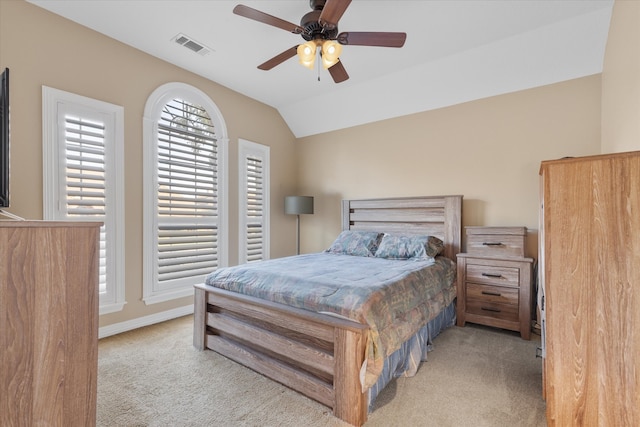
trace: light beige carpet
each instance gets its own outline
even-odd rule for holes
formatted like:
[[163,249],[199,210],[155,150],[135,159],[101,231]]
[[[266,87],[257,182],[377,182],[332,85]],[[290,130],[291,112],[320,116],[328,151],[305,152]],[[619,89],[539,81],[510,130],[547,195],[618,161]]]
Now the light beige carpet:
[[[192,347],[192,316],[181,318],[103,339],[99,344],[99,359],[97,421],[98,426],[305,426],[348,426],[333,416],[328,408],[241,366],[211,351],[199,352]],[[375,409],[370,415],[366,427],[397,426],[545,426],[544,402],[541,398],[541,360],[535,358],[535,350],[539,343],[539,337],[534,335],[532,341],[524,341],[515,333],[478,326],[469,325],[463,328],[451,327],[435,339],[435,348],[414,378],[399,378],[391,382],[377,399]]]

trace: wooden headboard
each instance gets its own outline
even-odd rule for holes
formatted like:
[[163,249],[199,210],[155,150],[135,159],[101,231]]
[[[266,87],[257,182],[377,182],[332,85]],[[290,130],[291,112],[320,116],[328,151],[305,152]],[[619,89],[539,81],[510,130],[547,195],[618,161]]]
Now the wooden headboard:
[[342,230],[370,230],[393,233],[414,234],[425,234],[434,236],[442,239],[445,245],[444,255],[451,259],[456,260],[456,254],[461,251],[462,196],[458,195],[444,196],[407,197],[377,199],[342,200]]

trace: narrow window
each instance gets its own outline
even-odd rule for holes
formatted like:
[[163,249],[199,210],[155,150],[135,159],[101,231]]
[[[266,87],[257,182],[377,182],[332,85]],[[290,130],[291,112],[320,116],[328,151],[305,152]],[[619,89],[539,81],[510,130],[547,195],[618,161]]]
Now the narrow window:
[[248,141],[239,140],[239,160],[240,204],[239,209],[240,215],[239,262],[243,263],[269,259],[269,147]]
[[124,304],[124,252],[123,239],[124,233],[123,212],[124,208],[123,185],[123,108],[121,107],[43,86],[43,193],[44,219],[49,220],[98,221],[103,223],[100,234],[99,287],[100,315],[121,310]]

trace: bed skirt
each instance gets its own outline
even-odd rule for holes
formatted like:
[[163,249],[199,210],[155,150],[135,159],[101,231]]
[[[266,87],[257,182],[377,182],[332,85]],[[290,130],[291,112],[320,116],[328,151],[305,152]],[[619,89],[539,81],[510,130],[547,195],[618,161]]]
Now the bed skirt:
[[417,373],[420,363],[427,360],[427,353],[433,349],[433,341],[439,334],[443,330],[455,324],[456,318],[455,300],[415,334],[385,360],[382,373],[375,384],[369,389],[368,406],[369,413],[372,412],[376,398],[388,383],[395,378],[402,377],[412,377]]

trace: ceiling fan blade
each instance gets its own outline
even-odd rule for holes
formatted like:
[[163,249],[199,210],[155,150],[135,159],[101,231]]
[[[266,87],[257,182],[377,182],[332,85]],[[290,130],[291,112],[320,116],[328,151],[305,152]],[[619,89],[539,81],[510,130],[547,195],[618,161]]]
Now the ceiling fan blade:
[[333,28],[337,27],[338,22],[344,13],[351,2],[351,0],[327,0],[323,8],[318,20],[321,25],[326,27]]
[[300,34],[304,32],[304,29],[298,25],[292,23],[265,13],[247,6],[242,5],[238,5],[233,9],[233,13],[243,17],[267,24],[273,26],[280,28],[295,34]]
[[406,33],[400,32],[343,32],[338,35],[336,39],[340,44],[345,45],[375,46],[386,47],[401,47],[404,45],[406,38]]
[[335,83],[339,83],[344,81],[348,79],[349,77],[340,59],[338,62],[331,66],[328,70],[332,77]]
[[258,66],[259,69],[264,70],[269,70],[289,59],[297,54],[297,46],[293,46],[295,47],[290,48],[270,59]]

